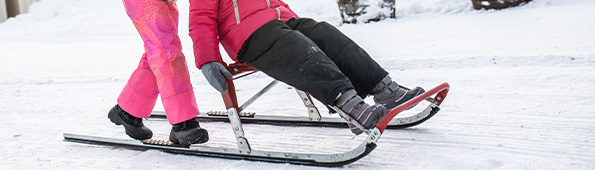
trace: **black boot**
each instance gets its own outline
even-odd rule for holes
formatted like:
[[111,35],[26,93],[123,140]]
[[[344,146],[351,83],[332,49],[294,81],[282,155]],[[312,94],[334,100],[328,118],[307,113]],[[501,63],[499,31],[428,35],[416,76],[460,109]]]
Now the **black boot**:
[[150,129],[143,125],[142,118],[137,118],[131,115],[122,109],[119,105],[116,105],[109,111],[108,116],[109,120],[117,125],[122,125],[125,127],[125,131],[127,135],[128,135],[132,138],[139,140],[143,140],[152,138],[153,133]]
[[374,96],[374,100],[377,104],[381,104],[390,110],[400,105],[421,94],[425,92],[424,88],[418,87],[411,89],[406,89],[402,88],[395,82],[391,80],[390,76],[387,75],[381,82],[377,84],[370,94]]
[[[336,101],[336,106],[340,108],[344,112],[346,113],[354,119],[364,127],[368,129],[372,128],[388,113],[385,107],[379,104],[376,104],[371,106],[365,103],[361,97],[357,95],[357,91],[350,89],[339,96]],[[352,125],[353,127],[351,129],[354,134],[358,135],[362,133],[360,129]]]
[[194,118],[177,124],[173,125],[170,135],[169,139],[171,142],[185,146],[190,146],[188,145],[195,144],[204,143],[208,141],[209,139],[208,132],[204,129],[199,126],[199,122]]

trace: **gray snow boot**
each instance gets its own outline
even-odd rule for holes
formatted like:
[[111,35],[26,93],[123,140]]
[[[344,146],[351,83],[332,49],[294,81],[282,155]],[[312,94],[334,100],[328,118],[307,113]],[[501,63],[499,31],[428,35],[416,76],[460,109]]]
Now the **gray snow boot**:
[[425,92],[424,88],[418,87],[411,89],[405,89],[401,87],[395,82],[391,80],[390,76],[387,75],[381,82],[377,84],[375,88],[369,93],[374,96],[374,100],[377,104],[381,104],[389,110],[390,110],[421,94]]
[[[371,106],[365,103],[361,97],[357,95],[357,91],[351,89],[341,94],[340,94],[336,101],[336,106],[346,113],[354,119],[364,127],[368,129],[372,128],[388,113],[385,107],[379,104],[376,104]],[[352,127],[351,129],[354,134],[358,135],[362,133],[360,129],[352,125],[348,122]]]
[[209,139],[208,133],[206,129],[201,128],[198,121],[194,118],[177,124],[173,125],[170,135],[169,140],[175,144],[179,144],[184,146],[188,146],[192,144],[196,144],[203,143],[207,142]]
[[143,140],[152,138],[153,133],[150,129],[143,125],[142,118],[137,118],[131,115],[125,111],[117,104],[109,111],[108,116],[111,122],[115,123],[117,125],[124,125],[126,134],[132,138],[139,140]]

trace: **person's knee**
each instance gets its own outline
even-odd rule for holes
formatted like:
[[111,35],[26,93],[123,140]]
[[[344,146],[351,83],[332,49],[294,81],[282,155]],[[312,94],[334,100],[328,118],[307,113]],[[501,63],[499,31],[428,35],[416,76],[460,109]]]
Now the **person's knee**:
[[322,21],[323,22],[319,22],[313,27],[312,32],[312,34],[324,34],[331,35],[342,34],[336,27],[326,22]]
[[321,23],[309,18],[296,18],[289,20],[286,24],[291,28],[295,30],[299,30],[301,32],[305,34],[307,34],[312,31],[315,26]]

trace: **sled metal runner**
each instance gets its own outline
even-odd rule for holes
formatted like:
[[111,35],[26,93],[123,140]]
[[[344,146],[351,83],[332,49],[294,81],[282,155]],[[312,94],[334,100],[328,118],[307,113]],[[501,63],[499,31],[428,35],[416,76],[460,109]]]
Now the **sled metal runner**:
[[376,148],[376,144],[384,131],[395,116],[405,110],[431,97],[431,104],[422,112],[433,115],[439,110],[438,106],[442,103],[448,92],[450,87],[447,83],[444,83],[406,102],[390,111],[376,126],[370,129],[364,128],[352,118],[338,109],[338,113],[346,120],[358,127],[368,135],[364,141],[358,146],[352,150],[336,154],[309,154],[252,150],[249,145],[248,140],[243,135],[244,133],[240,121],[239,114],[236,107],[229,108],[227,113],[235,135],[238,142],[238,149],[219,148],[196,145],[192,145],[188,147],[176,146],[167,141],[155,140],[147,140],[143,141],[119,139],[64,133],[64,141],[90,144],[111,146],[121,148],[140,150],[159,150],[170,153],[214,157],[219,158],[236,159],[277,163],[287,163],[303,165],[322,166],[332,167],[337,166],[342,166],[356,161],[366,156]]
[[369,154],[376,146],[376,141],[373,141],[368,144],[363,144],[356,148],[348,152],[340,154],[309,154],[289,153],[266,151],[261,151],[253,150],[248,154],[240,153],[239,149],[216,148],[210,147],[196,146],[192,145],[188,147],[173,146],[166,144],[148,144],[144,141],[133,140],[129,139],[119,139],[100,137],[64,133],[64,141],[90,144],[111,146],[113,147],[122,148],[145,151],[146,150],[158,150],[169,153],[202,156],[221,158],[232,159],[258,161],[276,163],[286,163],[303,165],[322,166],[330,167],[346,165],[355,161]]

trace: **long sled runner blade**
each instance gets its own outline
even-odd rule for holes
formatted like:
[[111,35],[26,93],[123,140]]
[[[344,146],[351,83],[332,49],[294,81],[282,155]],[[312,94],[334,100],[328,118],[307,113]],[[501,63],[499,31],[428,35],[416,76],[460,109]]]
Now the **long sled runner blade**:
[[428,112],[428,114],[434,114],[439,110],[438,106],[442,103],[448,92],[450,87],[446,82],[406,102],[390,111],[373,129],[366,129],[351,117],[339,110],[337,112],[347,120],[365,132],[368,136],[359,146],[347,152],[336,154],[309,154],[282,152],[265,151],[253,150],[249,147],[247,139],[243,136],[243,132],[237,111],[233,108],[228,110],[230,120],[238,141],[238,149],[217,148],[211,147],[192,145],[188,147],[175,146],[170,141],[156,140],[153,139],[141,141],[89,136],[65,133],[64,138],[65,141],[99,145],[103,145],[129,149],[142,150],[159,150],[170,153],[212,157],[221,158],[246,160],[276,163],[286,163],[302,165],[322,166],[331,167],[342,166],[356,161],[366,156],[376,148],[376,143],[393,118],[403,111],[425,100],[435,94],[437,95],[432,98],[432,103],[422,112]]
[[244,160],[268,162],[275,163],[287,163],[301,165],[335,167],[346,165],[356,161],[368,155],[376,146],[376,140],[365,142],[353,150],[339,154],[310,154],[290,153],[252,150],[248,154],[243,154],[237,149],[217,148],[191,145],[190,147],[173,146],[170,141],[164,141],[146,140],[144,141],[120,139],[64,133],[64,141],[98,145],[102,145],[143,151],[148,150],[158,150],[169,153],[189,155]]

